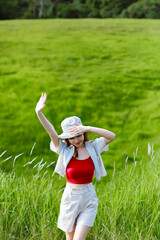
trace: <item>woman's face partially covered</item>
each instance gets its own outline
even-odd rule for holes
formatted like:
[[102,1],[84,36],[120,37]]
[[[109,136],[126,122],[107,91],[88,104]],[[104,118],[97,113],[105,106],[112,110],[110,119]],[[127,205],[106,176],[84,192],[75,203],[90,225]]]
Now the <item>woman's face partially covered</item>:
[[73,145],[78,148],[85,146],[84,145],[84,134],[81,134],[81,135],[71,138],[68,139],[68,141],[69,141],[71,145]]

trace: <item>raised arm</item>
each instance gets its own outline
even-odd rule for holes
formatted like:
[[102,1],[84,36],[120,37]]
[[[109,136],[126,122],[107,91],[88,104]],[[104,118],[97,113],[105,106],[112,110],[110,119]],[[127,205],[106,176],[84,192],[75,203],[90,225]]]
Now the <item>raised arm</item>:
[[114,140],[116,136],[114,133],[108,130],[100,128],[88,126],[79,125],[77,122],[77,126],[70,128],[71,133],[73,134],[77,134],[87,132],[91,132],[96,134],[102,137],[104,137],[105,143],[108,144]]
[[60,147],[59,146],[59,139],[58,135],[53,126],[47,119],[42,112],[42,111],[45,106],[45,104],[47,97],[46,93],[42,94],[39,101],[38,102],[36,106],[36,109],[35,110],[38,117],[41,123],[48,133],[50,137],[56,148]]

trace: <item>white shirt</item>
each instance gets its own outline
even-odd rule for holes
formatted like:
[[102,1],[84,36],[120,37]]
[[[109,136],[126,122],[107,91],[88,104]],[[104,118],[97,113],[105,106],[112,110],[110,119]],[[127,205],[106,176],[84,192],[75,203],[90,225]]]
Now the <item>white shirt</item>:
[[[85,141],[85,146],[91,157],[94,164],[95,169],[94,173],[96,177],[97,180],[100,180],[102,176],[106,176],[107,175],[101,156],[101,152],[108,151],[109,146],[107,143],[107,146],[103,137],[101,137],[96,139],[92,141]],[[66,172],[66,168],[69,162],[73,156],[74,154],[75,147],[73,146],[71,146],[67,147],[67,145],[63,140],[59,139],[59,148],[57,149],[51,140],[50,145],[50,149],[54,152],[55,152],[59,155],[56,166],[54,171],[63,177],[65,176]]]

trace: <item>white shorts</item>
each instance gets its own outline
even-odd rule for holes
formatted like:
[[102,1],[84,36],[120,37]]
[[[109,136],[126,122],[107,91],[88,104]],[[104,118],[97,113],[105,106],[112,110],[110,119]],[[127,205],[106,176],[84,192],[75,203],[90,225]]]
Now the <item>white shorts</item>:
[[89,184],[83,187],[79,188],[73,188],[68,185],[70,184],[67,184],[64,190],[61,201],[60,210],[60,214],[58,220],[58,228],[59,228],[65,232],[72,232],[75,228],[76,224],[81,224],[86,226],[91,227],[93,226],[96,215],[97,214],[98,202],[97,196],[92,183],[89,183]]

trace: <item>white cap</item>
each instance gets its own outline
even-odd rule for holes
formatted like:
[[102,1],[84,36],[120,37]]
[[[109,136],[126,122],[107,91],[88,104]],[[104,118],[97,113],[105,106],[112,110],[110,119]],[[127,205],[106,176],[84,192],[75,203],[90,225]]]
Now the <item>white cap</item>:
[[72,138],[78,135],[80,134],[78,134],[74,135],[69,132],[69,128],[74,127],[72,126],[77,126],[76,123],[80,124],[81,126],[82,124],[81,120],[80,118],[76,116],[72,116],[72,117],[65,118],[61,123],[61,128],[62,126],[63,133],[59,135],[59,138],[64,139]]

